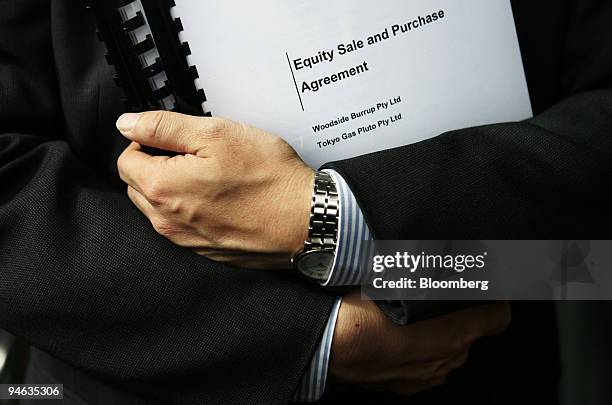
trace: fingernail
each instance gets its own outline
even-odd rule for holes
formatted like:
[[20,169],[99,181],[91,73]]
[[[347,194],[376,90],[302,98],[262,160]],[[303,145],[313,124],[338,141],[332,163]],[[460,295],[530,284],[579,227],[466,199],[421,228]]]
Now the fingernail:
[[126,133],[131,131],[135,126],[140,117],[140,113],[128,113],[121,115],[117,121],[116,126],[122,133]]

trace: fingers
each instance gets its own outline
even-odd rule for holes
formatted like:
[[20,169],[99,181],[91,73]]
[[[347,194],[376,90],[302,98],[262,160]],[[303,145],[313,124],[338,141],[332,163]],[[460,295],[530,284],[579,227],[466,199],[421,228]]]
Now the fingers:
[[165,156],[151,156],[141,150],[140,145],[132,142],[121,155],[118,160],[117,165],[120,177],[125,183],[152,202],[158,202],[160,199],[160,189],[171,183],[172,174],[165,163],[173,159]]
[[454,356],[449,358],[432,362],[423,363],[417,366],[413,363],[407,363],[399,369],[399,373],[394,376],[394,380],[403,379],[407,381],[417,382],[424,385],[428,385],[431,381],[435,381],[446,378],[451,372],[465,365],[469,356],[469,348],[460,352]]
[[177,230],[178,228],[169,225],[163,218],[156,209],[146,197],[130,186],[128,186],[127,193],[130,199],[139,210],[142,213],[148,218],[152,226],[157,233],[163,236],[167,237],[171,235],[175,238],[174,242],[180,246],[182,246],[181,241],[183,240],[181,235]]
[[144,196],[131,186],[128,186],[127,192],[128,196],[133,203],[143,214],[149,218],[152,218],[155,211],[154,207],[151,204]]
[[367,388],[375,390],[390,391],[406,396],[410,396],[430,389],[441,385],[445,383],[450,373],[457,369],[462,367],[466,363],[469,356],[469,350],[465,350],[453,358],[443,362],[436,362],[422,365],[416,369],[414,365],[404,367],[404,369],[394,377],[363,385]]
[[198,155],[206,146],[207,138],[224,134],[230,136],[234,128],[234,124],[228,121],[216,118],[195,117],[166,111],[153,111],[136,114],[124,114],[117,120],[117,127],[124,136],[134,142],[159,149],[181,153]]
[[468,349],[481,338],[502,333],[509,325],[511,316],[509,304],[505,302],[493,303],[495,304],[481,305],[421,322],[405,327],[395,328],[387,332],[390,341],[395,342],[398,349],[398,358],[410,362],[415,360],[414,347],[418,347],[418,360],[430,362],[452,358]]
[[469,354],[470,350],[468,349],[463,351],[454,357],[447,360],[448,361],[441,362],[434,366],[433,370],[429,374],[424,376],[425,381],[437,380],[442,378],[446,378],[451,372],[464,366],[469,358]]
[[361,301],[359,295],[355,293],[344,297],[336,327],[335,344],[332,348],[332,356],[330,364],[330,373],[340,381],[363,384],[370,388],[410,395],[433,388],[445,382],[448,375],[465,364],[468,358],[470,349],[477,339],[487,334],[499,332],[507,326],[509,315],[507,304],[501,303],[477,307],[406,326],[395,325],[381,313],[377,306],[369,302]]
[[141,193],[143,193],[143,186],[154,169],[153,164],[152,157],[142,151],[139,144],[132,142],[120,156],[117,162],[117,165],[120,177],[124,182]]

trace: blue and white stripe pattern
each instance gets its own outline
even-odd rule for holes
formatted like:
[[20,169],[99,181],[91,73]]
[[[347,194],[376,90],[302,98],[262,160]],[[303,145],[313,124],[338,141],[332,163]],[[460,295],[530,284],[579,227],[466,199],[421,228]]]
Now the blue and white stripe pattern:
[[361,284],[364,279],[365,273],[361,265],[361,260],[364,253],[370,256],[374,248],[372,245],[365,248],[363,242],[373,240],[373,237],[355,197],[345,180],[337,172],[330,170],[326,170],[332,177],[338,190],[340,199],[340,213],[339,232],[337,249],[335,261],[329,278],[323,285],[328,287],[341,286],[356,286]]
[[[360,267],[363,241],[373,239],[364,217],[353,194],[344,179],[337,172],[330,170],[326,170],[332,177],[338,189],[340,204],[339,227],[339,235],[336,255],[329,279],[321,285],[325,287],[359,285],[364,275]],[[327,379],[328,367],[334,331],[341,299],[338,299],[334,304],[329,320],[320,343],[293,399],[296,402],[316,402],[324,395]]]
[[322,340],[314,354],[313,358],[294,396],[293,401],[298,402],[314,402],[319,400],[325,392],[331,347],[339,308],[342,299],[338,298],[335,302],[328,322],[323,334]]

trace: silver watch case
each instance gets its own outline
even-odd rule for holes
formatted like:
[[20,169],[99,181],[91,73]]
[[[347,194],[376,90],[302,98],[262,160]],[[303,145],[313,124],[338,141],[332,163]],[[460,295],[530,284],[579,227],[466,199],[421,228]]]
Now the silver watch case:
[[310,279],[321,281],[328,280],[330,272],[332,268],[335,256],[335,252],[331,251],[317,250],[311,250],[309,251],[304,251],[296,256],[293,260],[293,265],[296,270],[304,276]]

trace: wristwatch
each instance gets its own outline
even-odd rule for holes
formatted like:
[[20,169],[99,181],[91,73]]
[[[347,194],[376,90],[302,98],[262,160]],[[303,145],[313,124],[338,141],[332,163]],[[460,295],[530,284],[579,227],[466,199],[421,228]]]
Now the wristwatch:
[[314,190],[310,215],[308,240],[305,242],[304,249],[293,257],[293,266],[301,274],[311,280],[320,281],[327,280],[333,265],[337,247],[339,216],[339,198],[337,188],[332,178],[328,173],[319,171],[315,174]]

